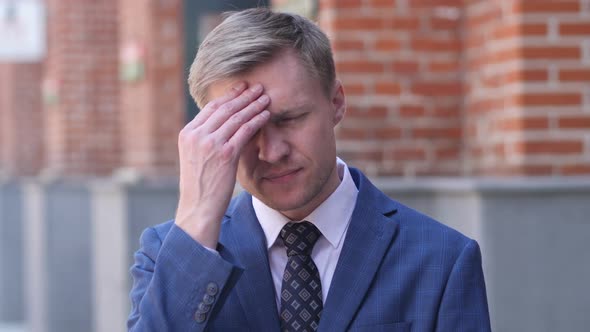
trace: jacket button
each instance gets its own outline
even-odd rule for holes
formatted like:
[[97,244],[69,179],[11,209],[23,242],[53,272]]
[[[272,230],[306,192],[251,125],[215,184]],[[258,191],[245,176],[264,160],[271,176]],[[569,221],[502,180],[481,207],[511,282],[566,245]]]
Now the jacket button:
[[213,296],[217,295],[218,291],[218,286],[216,283],[212,282],[208,284],[206,290],[207,294]]
[[207,305],[210,305],[214,303],[215,299],[214,297],[207,294],[205,294],[203,298],[203,303]]
[[204,313],[208,313],[210,310],[211,309],[211,305],[203,304],[205,303],[200,303],[198,307],[198,311]]
[[207,317],[206,313],[202,313],[204,312],[197,311],[194,316],[196,322],[201,323],[203,323],[205,321]]

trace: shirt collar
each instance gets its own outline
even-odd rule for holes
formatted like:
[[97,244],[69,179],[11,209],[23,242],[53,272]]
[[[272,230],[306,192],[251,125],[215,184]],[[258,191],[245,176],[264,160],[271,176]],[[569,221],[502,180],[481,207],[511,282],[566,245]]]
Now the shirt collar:
[[[339,158],[337,158],[337,169],[341,182],[334,192],[317,208],[304,219],[312,223],[319,229],[322,234],[334,248],[338,247],[343,238],[353,212],[356,201],[358,190],[351,176],[347,165]],[[269,207],[254,196],[252,199],[255,212],[265,235],[268,249],[275,243],[282,228],[291,220],[277,211]]]

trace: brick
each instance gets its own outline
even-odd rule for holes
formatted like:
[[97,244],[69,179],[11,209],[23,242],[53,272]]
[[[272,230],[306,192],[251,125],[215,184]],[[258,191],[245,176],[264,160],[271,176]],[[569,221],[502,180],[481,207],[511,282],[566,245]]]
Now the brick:
[[442,52],[459,53],[461,49],[461,44],[460,40],[454,38],[450,39],[443,39],[431,37],[423,37],[421,38],[414,38],[411,42],[411,47],[414,51],[433,52]]
[[537,141],[522,141],[513,144],[513,150],[518,153],[527,155],[544,154],[558,155],[571,154],[582,154],[584,147],[583,142],[576,140],[561,140],[559,141],[543,140]]
[[429,62],[427,66],[427,70],[430,72],[436,73],[447,72],[456,72],[458,73],[461,69],[461,65],[459,59],[455,59],[453,60],[442,61],[440,60],[433,60]]
[[388,107],[382,106],[371,106],[364,110],[364,115],[365,115],[372,118],[384,118],[388,116],[389,111]]
[[377,82],[375,85],[375,91],[377,94],[392,95],[399,95],[401,92],[401,87],[399,83],[393,82]]
[[413,94],[419,95],[430,96],[459,96],[462,91],[462,86],[460,82],[448,82],[444,83],[424,82],[420,82],[413,85],[411,90]]
[[369,137],[368,136],[367,130],[361,128],[349,127],[340,127],[337,132],[338,138],[348,140],[346,139],[353,140],[363,140]]
[[572,81],[589,82],[590,80],[590,69],[563,69],[559,71],[559,80],[562,81]]
[[383,160],[383,152],[380,150],[371,150],[367,149],[360,151],[355,151],[351,150],[341,149],[339,154],[344,160],[351,161],[356,161],[358,160],[366,162],[371,161],[379,161]]
[[434,16],[430,18],[430,25],[431,29],[435,31],[446,30],[459,30],[461,26],[460,21],[461,20],[448,18],[444,17]]
[[473,101],[468,104],[466,108],[467,112],[473,114],[484,114],[495,111],[499,111],[504,108],[504,104],[502,99],[489,98],[491,99],[484,99]]
[[420,26],[420,21],[418,17],[412,17],[398,16],[393,18],[386,21],[385,28],[389,30],[410,31],[417,31]]
[[327,9],[331,8],[342,9],[359,8],[362,7],[362,0],[321,0],[320,3],[320,8],[323,9]]
[[344,85],[344,90],[347,96],[348,95],[354,96],[357,95],[364,95],[367,91],[367,89],[363,83],[358,83],[346,82],[342,85]]
[[570,93],[566,92],[562,93],[548,93],[526,93],[518,94],[513,97],[513,102],[518,106],[572,106],[581,105],[582,101],[582,97],[580,93]]
[[334,52],[343,51],[349,51],[353,50],[355,51],[364,49],[364,43],[362,40],[354,39],[333,39],[332,42],[332,47],[334,51]]
[[460,152],[458,147],[447,147],[443,148],[440,148],[435,150],[435,159],[438,160],[442,161],[449,160],[454,160],[459,159],[460,155]]
[[520,68],[513,71],[508,72],[505,77],[505,83],[526,82],[532,82],[547,81],[549,76],[547,69],[526,69]]
[[519,14],[545,14],[568,13],[577,13],[581,10],[579,1],[562,0],[558,1],[545,0],[531,1],[524,0],[520,1],[515,1],[512,8],[512,12]]
[[391,152],[391,156],[394,161],[406,161],[408,160],[415,161],[426,160],[426,153],[424,149],[416,147],[417,148],[396,148]]
[[573,23],[566,22],[559,24],[559,33],[564,36],[571,36],[575,35],[586,36],[590,35],[590,22],[577,23]]
[[384,28],[384,23],[382,19],[374,17],[337,17],[332,23],[332,28],[342,31],[349,30],[364,30],[375,31],[380,30]]
[[580,47],[574,47],[566,46],[568,47],[558,46],[549,46],[541,47],[525,46],[521,51],[522,57],[532,60],[545,59],[551,59],[555,60],[566,59],[579,59],[581,56],[581,52]]
[[590,164],[573,164],[571,165],[565,165],[561,167],[560,168],[560,173],[564,175],[586,175],[590,174]]
[[400,117],[405,118],[409,118],[422,117],[426,114],[424,107],[420,105],[401,105],[399,108],[399,113]]
[[379,62],[364,60],[348,60],[346,61],[337,61],[336,64],[337,71],[341,72],[354,73],[379,73],[384,71],[384,65]]
[[482,59],[479,60],[486,64],[496,64],[508,62],[516,60],[519,60],[523,58],[522,49],[515,47],[514,48],[510,48],[499,51],[489,54]]
[[460,112],[461,108],[460,104],[455,106],[449,106],[445,107],[441,106],[435,106],[432,112],[431,116],[438,118],[454,119],[458,119]]
[[395,0],[370,0],[369,5],[372,8],[381,8],[390,9],[394,7],[395,5]]
[[432,8],[440,6],[441,7],[463,7],[463,0],[413,0],[407,2],[410,8],[420,9],[425,8]]
[[545,117],[514,117],[500,120],[497,125],[497,129],[504,131],[515,131],[530,130],[549,129],[549,120]]
[[375,50],[380,51],[396,51],[400,49],[400,42],[396,39],[390,37],[390,38],[383,39],[385,38],[379,39],[377,40],[375,44]]
[[507,24],[499,25],[495,27],[492,33],[492,38],[497,39],[507,39],[519,37],[529,37],[546,36],[548,33],[548,27],[546,23],[521,23],[517,24]]
[[419,63],[416,61],[395,61],[391,63],[391,67],[392,71],[396,74],[414,75],[419,72]]
[[459,139],[462,134],[461,128],[454,127],[448,128],[441,128],[434,127],[430,128],[414,128],[412,131],[412,135],[414,138],[437,139]]
[[579,115],[581,116],[563,117],[559,118],[558,124],[559,128],[568,129],[590,129],[590,116],[583,116]]
[[399,128],[389,127],[387,128],[380,128],[376,129],[374,133],[376,138],[388,140],[391,139],[397,139],[401,138],[401,131]]

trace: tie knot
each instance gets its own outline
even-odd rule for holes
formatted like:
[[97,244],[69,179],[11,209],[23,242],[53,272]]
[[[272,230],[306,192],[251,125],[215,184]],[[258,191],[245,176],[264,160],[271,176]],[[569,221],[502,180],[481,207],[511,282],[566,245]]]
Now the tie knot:
[[287,250],[287,256],[302,255],[310,256],[312,249],[321,233],[313,224],[307,221],[296,223],[288,223],[281,229],[280,235]]

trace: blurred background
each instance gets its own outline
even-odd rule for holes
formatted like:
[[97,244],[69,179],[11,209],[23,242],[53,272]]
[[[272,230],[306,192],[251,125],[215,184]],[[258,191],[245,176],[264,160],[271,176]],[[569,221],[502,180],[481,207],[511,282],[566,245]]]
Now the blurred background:
[[316,21],[332,39],[339,78],[344,82],[348,105],[346,118],[338,129],[338,153],[350,165],[363,169],[389,196],[433,216],[476,239],[481,245],[492,322],[494,331],[588,331],[590,324],[590,65],[590,0],[311,0],[307,1],[81,0],[0,0],[0,332],[109,332],[124,331],[129,307],[130,267],[143,228],[173,218],[177,196],[177,132],[198,110],[188,94],[186,77],[200,41],[220,20],[220,12],[256,6],[271,6],[279,10],[300,13]]

